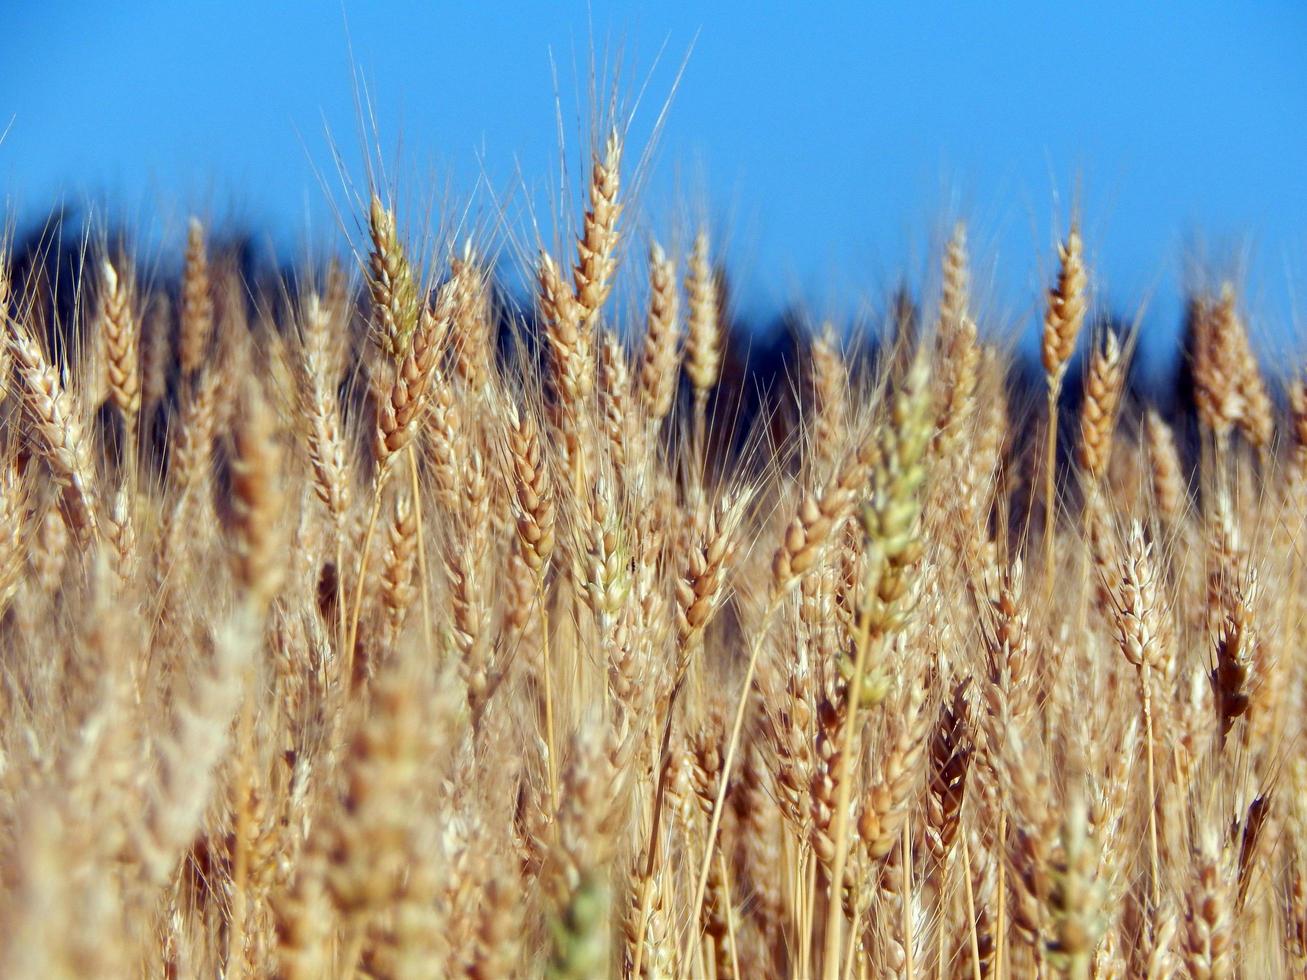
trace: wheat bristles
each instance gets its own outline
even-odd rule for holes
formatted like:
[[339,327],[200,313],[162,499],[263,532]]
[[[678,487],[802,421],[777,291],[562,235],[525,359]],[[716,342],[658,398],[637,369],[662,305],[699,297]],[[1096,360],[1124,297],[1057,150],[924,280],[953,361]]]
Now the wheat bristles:
[[[1071,229],[1043,312],[1039,355],[1008,344],[960,223],[934,259],[926,293],[895,292],[884,338],[802,307],[772,345],[734,316],[725,263],[701,230],[677,260],[651,242],[646,262],[622,262],[629,245],[670,216],[644,212],[648,159],[603,130],[575,190],[585,213],[555,229],[435,209],[409,238],[372,177],[358,203],[357,283],[341,255],[275,268],[192,225],[175,261],[158,263],[90,228],[77,263],[24,243],[0,260],[5,382],[0,423],[0,841],[0,972],[26,976],[767,977],[1281,976],[1307,965],[1307,690],[1302,535],[1307,514],[1307,380],[1285,366],[1286,404],[1247,302],[1228,285],[1194,299],[1191,358],[1139,399],[1130,376],[1136,335],[1092,326],[1084,241]],[[1061,389],[1085,327],[1091,327],[1075,436],[1057,444]]]

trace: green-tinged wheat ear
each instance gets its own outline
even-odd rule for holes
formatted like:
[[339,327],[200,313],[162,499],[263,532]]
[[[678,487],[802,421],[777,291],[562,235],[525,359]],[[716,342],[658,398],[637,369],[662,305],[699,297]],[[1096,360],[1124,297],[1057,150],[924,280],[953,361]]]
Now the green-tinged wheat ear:
[[891,401],[890,415],[881,427],[879,460],[873,471],[870,495],[862,510],[867,559],[863,597],[874,633],[897,628],[907,611],[903,605],[910,587],[909,571],[922,553],[923,544],[918,525],[921,509],[921,490],[928,473],[927,449],[934,431],[930,414],[929,363],[920,353]]
[[449,280],[439,288],[432,306],[423,306],[417,318],[417,325],[407,338],[404,352],[397,360],[388,390],[379,401],[374,441],[374,451],[379,467],[387,467],[399,452],[409,445],[428,403],[432,380],[436,376],[444,342],[454,315],[459,282],[456,278]]
[[1048,897],[1050,926],[1049,953],[1053,965],[1073,980],[1088,980],[1093,952],[1104,929],[1104,889],[1094,876],[1097,843],[1093,838],[1087,823],[1086,804],[1081,798],[1073,798],[1067,802],[1060,835],[1060,846],[1053,858]]
[[550,924],[552,947],[546,974],[552,980],[584,980],[604,974],[608,970],[609,950],[607,923],[610,902],[608,890],[596,877],[584,876],[572,889],[559,915]]

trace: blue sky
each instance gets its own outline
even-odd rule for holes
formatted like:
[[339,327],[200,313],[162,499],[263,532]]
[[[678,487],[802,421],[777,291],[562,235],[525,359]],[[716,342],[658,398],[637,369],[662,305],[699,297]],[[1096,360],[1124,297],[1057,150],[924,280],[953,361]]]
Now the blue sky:
[[1054,233],[1077,200],[1104,298],[1125,312],[1150,295],[1158,332],[1175,320],[1185,257],[1201,250],[1232,270],[1246,259],[1249,304],[1260,333],[1289,318],[1307,265],[1307,4],[794,3],[598,3],[172,2],[143,0],[132,4],[11,4],[0,71],[0,189],[19,215],[39,215],[55,197],[98,199],[166,240],[190,209],[249,224],[284,250],[337,233],[328,194],[341,194],[330,148],[334,140],[354,177],[363,175],[355,94],[358,74],[367,78],[383,149],[413,195],[472,205],[483,220],[505,201],[519,223],[528,204],[547,221],[558,158],[557,93],[572,173],[584,144],[592,49],[605,83],[617,80],[621,107],[635,110],[631,145],[642,151],[667,96],[674,95],[633,220],[633,229],[670,238],[688,216],[706,213],[723,239],[746,312],[773,310],[794,299],[845,316],[856,298],[877,299],[902,275],[922,284],[941,232],[957,214],[968,218],[992,321],[1029,319],[1050,266]]

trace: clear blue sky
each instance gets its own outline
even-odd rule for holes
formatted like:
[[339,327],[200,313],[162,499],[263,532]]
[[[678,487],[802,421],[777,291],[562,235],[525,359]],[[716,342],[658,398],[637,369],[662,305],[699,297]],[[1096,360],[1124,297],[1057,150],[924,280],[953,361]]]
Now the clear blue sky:
[[902,273],[920,284],[943,226],[957,213],[970,219],[976,250],[992,270],[993,311],[1012,319],[1030,315],[1050,264],[1053,233],[1077,198],[1102,287],[1114,308],[1129,309],[1151,292],[1158,327],[1175,317],[1184,257],[1198,240],[1219,256],[1250,255],[1250,304],[1263,323],[1287,317],[1307,266],[1307,6],[1299,3],[904,3],[586,3],[173,2],[143,0],[129,4],[9,4],[0,74],[0,128],[13,119],[0,151],[0,188],[21,215],[39,214],[55,196],[91,195],[167,236],[190,208],[249,223],[285,248],[335,230],[319,172],[339,195],[327,132],[338,142],[351,173],[361,175],[354,68],[369,80],[383,147],[452,200],[464,201],[487,179],[476,199],[484,215],[524,172],[535,194],[513,198],[544,211],[557,157],[556,76],[572,164],[586,113],[591,42],[610,81],[618,74],[624,107],[636,107],[634,141],[644,141],[685,62],[649,178],[639,228],[670,236],[675,222],[664,205],[675,198],[707,203],[740,278],[741,306],[756,312],[804,298],[820,310],[848,311],[850,296],[879,297]]

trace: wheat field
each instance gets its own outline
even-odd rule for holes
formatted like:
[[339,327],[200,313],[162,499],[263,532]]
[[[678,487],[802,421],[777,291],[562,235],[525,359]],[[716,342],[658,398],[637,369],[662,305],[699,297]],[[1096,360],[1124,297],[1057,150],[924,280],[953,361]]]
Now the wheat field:
[[634,233],[622,182],[622,138],[598,141],[574,232],[528,255],[535,291],[518,302],[497,286],[486,243],[416,235],[384,186],[364,195],[353,256],[254,281],[195,219],[175,275],[146,271],[122,244],[88,233],[70,270],[12,255],[3,264],[0,768],[0,973],[7,977],[1148,977],[1302,976],[1307,969],[1307,763],[1301,758],[1307,661],[1299,529],[1307,512],[1307,384],[1261,374],[1237,287],[1216,277],[1192,295],[1185,350],[1189,395],[1153,405],[1128,382],[1136,334],[1103,326],[1087,244],[1069,215],[1041,311],[1037,392],[1015,395],[1020,365],[974,298],[965,226],[953,229],[918,309],[871,338],[820,325],[801,338],[783,382],[752,393],[728,319],[723,264],[706,229],[662,246]]

